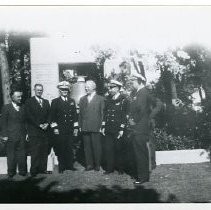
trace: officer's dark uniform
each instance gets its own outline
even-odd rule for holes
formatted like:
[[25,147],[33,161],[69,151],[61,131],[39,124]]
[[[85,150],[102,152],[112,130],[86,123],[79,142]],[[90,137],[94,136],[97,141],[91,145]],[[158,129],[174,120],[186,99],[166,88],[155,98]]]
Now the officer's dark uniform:
[[132,138],[133,149],[135,154],[135,158],[137,173],[137,180],[143,181],[144,182],[149,180],[149,154],[147,146],[147,142],[149,141],[151,127],[150,126],[150,120],[153,119],[159,110],[160,109],[155,106],[153,110],[151,110],[153,104],[156,104],[155,99],[150,93],[148,89],[144,86],[143,88],[139,90],[133,95],[132,100],[130,107],[130,119],[134,121],[134,125],[130,126],[131,133],[130,138]]
[[117,99],[112,99],[111,96],[108,96],[105,101],[104,117],[103,126],[105,126],[105,150],[106,172],[109,172],[107,173],[113,172],[115,168],[116,169],[120,172],[124,171],[123,170],[124,156],[123,157],[124,146],[123,137],[119,139],[117,139],[119,132],[120,131],[125,129],[126,120],[126,116],[128,111],[128,102],[124,95],[119,95]]
[[67,101],[65,101],[60,97],[57,98],[52,100],[51,109],[51,122],[52,122],[51,126],[54,130],[55,128],[59,130],[59,134],[55,135],[56,145],[56,150],[58,158],[59,166],[59,172],[63,172],[65,170],[72,170],[73,168],[73,139],[74,123],[76,129],[77,125],[77,117],[76,106],[75,101],[71,98],[68,97]]

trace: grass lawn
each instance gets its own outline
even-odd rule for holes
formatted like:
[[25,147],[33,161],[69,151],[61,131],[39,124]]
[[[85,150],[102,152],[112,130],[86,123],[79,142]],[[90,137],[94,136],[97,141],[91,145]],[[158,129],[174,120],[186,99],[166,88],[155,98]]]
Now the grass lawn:
[[120,175],[116,172],[110,175],[104,175],[102,170],[98,172],[94,171],[85,172],[83,167],[79,164],[76,164],[77,171],[67,171],[63,174],[39,175],[35,178],[24,178],[16,175],[13,180],[7,180],[6,175],[0,175],[0,203],[82,203],[136,203],[151,203],[170,202],[174,203],[181,202],[185,203],[194,202],[211,202],[211,167],[210,163],[199,163],[195,164],[182,164],[160,165],[152,172],[150,182],[144,184],[138,187],[133,186],[133,179],[127,174]]

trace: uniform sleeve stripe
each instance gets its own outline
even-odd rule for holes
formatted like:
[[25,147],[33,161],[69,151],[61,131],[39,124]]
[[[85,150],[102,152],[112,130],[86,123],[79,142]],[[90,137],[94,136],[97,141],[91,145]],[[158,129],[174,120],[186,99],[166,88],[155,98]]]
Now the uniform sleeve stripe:
[[126,126],[123,124],[121,124],[120,127],[123,128]]
[[75,127],[79,126],[78,122],[75,122],[74,124],[74,128]]
[[54,122],[55,123],[51,123],[51,128],[55,128],[54,127],[58,126],[58,124]]

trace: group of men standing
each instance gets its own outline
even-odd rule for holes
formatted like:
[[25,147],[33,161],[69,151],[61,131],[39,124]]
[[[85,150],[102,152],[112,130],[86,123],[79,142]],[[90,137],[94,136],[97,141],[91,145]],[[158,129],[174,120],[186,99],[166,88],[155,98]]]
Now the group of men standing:
[[[80,99],[79,106],[79,113],[77,113],[75,100],[69,97],[70,88],[69,83],[65,81],[61,82],[57,86],[60,92],[60,96],[52,100],[51,106],[47,100],[42,98],[43,88],[42,84],[37,84],[34,86],[35,96],[27,100],[24,106],[21,106],[21,100],[22,94],[21,90],[15,90],[11,92],[12,103],[4,106],[2,112],[2,132],[3,138],[7,143],[8,176],[13,177],[16,173],[16,167],[18,166],[19,174],[25,176],[27,172],[25,141],[27,133],[30,147],[31,163],[30,172],[32,177],[40,173],[47,173],[48,144],[51,133],[55,141],[56,155],[58,156],[59,168],[59,172],[62,173],[66,170],[75,170],[73,166],[73,138],[81,132],[83,141],[86,166],[85,171],[93,170],[100,171],[102,162],[102,155],[105,160],[105,170],[104,174],[108,174],[116,170],[120,173],[123,173],[122,153],[122,142],[127,138],[131,138],[133,149],[135,155],[136,171],[137,171],[135,184],[140,184],[149,181],[149,155],[147,145],[150,134],[150,127],[156,114],[159,110],[154,99],[145,87],[145,79],[141,75],[131,76],[131,84],[135,92],[130,100],[123,94],[120,91],[122,84],[114,79],[110,81],[108,87],[108,96],[104,97],[96,94],[96,83],[91,80],[86,81],[85,88],[87,94]],[[102,135],[104,139],[104,145],[102,145]]]

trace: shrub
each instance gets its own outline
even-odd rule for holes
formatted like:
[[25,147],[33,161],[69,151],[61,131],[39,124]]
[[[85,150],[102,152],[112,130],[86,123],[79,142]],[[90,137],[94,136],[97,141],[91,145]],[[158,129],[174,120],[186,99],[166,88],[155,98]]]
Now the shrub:
[[198,141],[194,140],[192,140],[189,138],[185,136],[174,136],[171,134],[167,134],[167,132],[163,129],[159,129],[157,128],[153,131],[156,144],[156,149],[157,151],[168,150],[177,150],[192,149],[196,149],[201,148],[201,146]]

